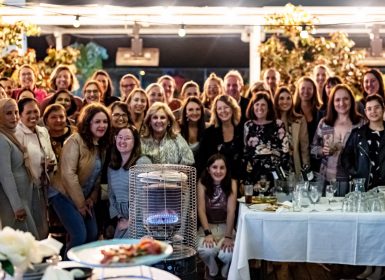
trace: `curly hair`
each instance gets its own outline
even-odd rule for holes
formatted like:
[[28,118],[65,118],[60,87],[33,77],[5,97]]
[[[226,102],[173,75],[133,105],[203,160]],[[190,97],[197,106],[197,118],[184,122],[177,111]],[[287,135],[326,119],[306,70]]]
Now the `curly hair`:
[[111,125],[110,117],[107,109],[104,105],[97,103],[94,103],[84,106],[81,111],[79,116],[77,125],[79,134],[83,139],[90,150],[94,150],[95,146],[93,138],[93,135],[91,131],[91,122],[95,115],[101,112],[105,114],[107,118],[108,124],[107,130],[103,136],[98,141],[98,147],[101,149],[106,149],[109,144]]
[[151,124],[150,124],[152,116],[158,112],[159,110],[163,110],[168,118],[169,124],[167,127],[167,131],[166,132],[172,139],[176,138],[179,132],[179,127],[174,115],[173,114],[171,110],[167,104],[160,102],[155,102],[148,110],[145,117],[144,122],[144,131],[142,137],[147,138],[152,137],[153,131]]
[[[115,132],[113,136],[113,140],[111,152],[110,168],[117,170],[123,167],[123,169],[127,170],[132,166],[134,165],[141,155],[141,148],[140,135],[138,131],[134,126],[130,125],[115,130]],[[129,158],[127,162],[122,167],[122,159],[121,155],[116,146],[116,138],[119,133],[119,132],[124,129],[129,129],[131,132],[133,136],[134,140],[134,146],[132,150]]]
[[219,95],[214,99],[213,104],[211,110],[211,116],[210,123],[214,125],[216,126],[214,127],[219,127],[223,124],[218,116],[216,109],[217,104],[219,101],[223,102],[232,109],[233,114],[232,115],[232,123],[235,127],[239,124],[241,117],[241,111],[240,107],[237,102],[233,97],[226,94],[221,94],[223,95]]
[[206,189],[206,193],[209,198],[212,198],[214,193],[214,187],[215,187],[213,179],[209,172],[210,167],[215,161],[219,160],[223,160],[225,164],[226,168],[226,174],[220,185],[223,191],[226,195],[228,197],[232,192],[232,188],[231,173],[226,159],[225,156],[219,153],[216,153],[209,158],[203,171],[201,176],[200,181],[202,184]]

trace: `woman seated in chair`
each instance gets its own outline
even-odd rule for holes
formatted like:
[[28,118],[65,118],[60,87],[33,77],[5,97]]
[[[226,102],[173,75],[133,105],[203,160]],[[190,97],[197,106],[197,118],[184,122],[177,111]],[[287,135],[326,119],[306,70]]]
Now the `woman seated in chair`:
[[216,256],[223,262],[223,266],[221,270],[221,276],[227,278],[234,245],[234,227],[237,191],[236,181],[231,178],[225,157],[218,153],[209,158],[198,184],[198,214],[200,222],[202,226],[198,233],[198,252],[200,257],[208,268],[208,278],[217,276],[219,268],[216,262]]

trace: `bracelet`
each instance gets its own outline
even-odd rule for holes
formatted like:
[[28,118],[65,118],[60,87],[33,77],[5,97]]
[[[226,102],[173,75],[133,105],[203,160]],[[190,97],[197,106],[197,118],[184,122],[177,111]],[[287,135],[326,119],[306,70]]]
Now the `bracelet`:
[[225,236],[225,238],[233,240],[231,239],[234,239],[230,236]]
[[204,230],[204,232],[205,236],[212,235],[212,233],[210,229],[208,229]]

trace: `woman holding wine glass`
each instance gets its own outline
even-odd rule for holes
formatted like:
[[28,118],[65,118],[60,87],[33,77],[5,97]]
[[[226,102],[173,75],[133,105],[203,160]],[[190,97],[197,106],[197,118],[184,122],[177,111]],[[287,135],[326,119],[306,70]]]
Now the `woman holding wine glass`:
[[350,134],[353,129],[362,125],[363,121],[360,114],[356,110],[354,98],[353,94],[350,88],[344,84],[336,85],[332,92],[328,104],[326,116],[319,122],[313,141],[311,152],[315,157],[321,159],[320,175],[325,179],[327,186],[331,181],[336,180],[338,188],[337,193],[338,196],[344,196],[349,190],[349,180],[348,175],[338,163],[340,155]]

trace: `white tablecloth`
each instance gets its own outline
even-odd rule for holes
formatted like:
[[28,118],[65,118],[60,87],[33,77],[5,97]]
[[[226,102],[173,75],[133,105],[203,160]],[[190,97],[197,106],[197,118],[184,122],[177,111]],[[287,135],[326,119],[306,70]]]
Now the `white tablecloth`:
[[238,218],[238,228],[235,243],[234,252],[228,279],[250,279],[248,261],[250,259],[260,259],[274,261],[279,261],[348,264],[355,265],[372,265],[385,266],[385,213],[352,213],[330,212],[284,212],[280,213],[259,211],[251,211],[246,205],[241,203]]
[[[92,280],[103,279],[102,277],[125,276],[140,276],[151,277],[155,280],[180,280],[180,278],[166,271],[157,268],[146,266],[133,266],[135,267],[117,268],[108,268],[104,269],[98,268],[94,268],[93,273]],[[80,266],[84,266],[80,264],[72,261],[67,261],[65,262],[61,262],[57,265],[62,268],[67,267]],[[129,278],[132,279],[137,279],[135,278]]]

